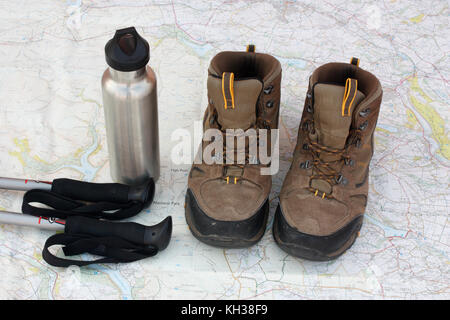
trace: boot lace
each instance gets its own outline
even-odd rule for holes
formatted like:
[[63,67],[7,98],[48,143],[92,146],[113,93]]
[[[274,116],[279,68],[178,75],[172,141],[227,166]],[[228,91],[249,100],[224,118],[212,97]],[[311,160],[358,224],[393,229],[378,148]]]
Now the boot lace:
[[[347,181],[340,172],[344,164],[347,165],[353,165],[354,161],[349,157],[349,148],[353,145],[359,146],[361,138],[361,129],[355,129],[350,132],[350,138],[345,147],[341,149],[333,148],[325,146],[312,140],[311,139],[309,134],[315,134],[314,123],[312,120],[307,120],[304,124],[303,129],[306,133],[306,142],[302,148],[309,150],[313,160],[308,160],[300,164],[301,168],[307,169],[312,168],[314,173],[310,176],[310,182],[315,179],[320,179],[328,182],[332,187],[340,183],[346,184]],[[321,196],[321,198],[332,198],[331,194],[327,194],[324,192],[320,195],[318,189],[309,186],[308,189],[316,196]],[[333,155],[336,160],[330,160],[326,161],[320,158],[321,154]]]
[[[233,153],[233,157],[237,151],[234,149],[227,150],[226,143],[223,143],[222,157],[223,163],[222,162],[223,172],[223,179],[227,184],[232,183],[237,184],[241,177],[239,176],[230,176],[226,174],[228,168],[232,167],[241,169],[241,175],[243,175],[243,172],[246,165],[250,165],[259,164],[259,160],[251,157],[249,153],[250,149],[247,145],[244,148],[244,164],[238,163],[226,163],[227,153]],[[258,117],[255,123],[248,129],[255,129],[257,133],[256,140],[256,146],[258,149],[260,145],[259,140],[258,128],[270,128],[270,120],[265,120],[260,117]],[[215,110],[212,118],[212,122],[222,134],[222,141],[225,141],[226,137],[226,130],[222,129],[220,124],[218,122],[218,118]],[[235,158],[234,162],[239,158],[237,157]]]

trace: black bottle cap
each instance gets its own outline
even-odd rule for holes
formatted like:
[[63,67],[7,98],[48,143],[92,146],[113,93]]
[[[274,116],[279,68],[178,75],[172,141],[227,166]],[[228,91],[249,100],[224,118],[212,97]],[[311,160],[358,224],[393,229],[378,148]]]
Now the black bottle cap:
[[134,27],[124,28],[125,29],[116,30],[114,37],[107,42],[105,49],[106,63],[112,68],[121,71],[135,71],[145,66],[149,60],[149,45],[147,41],[139,35]]

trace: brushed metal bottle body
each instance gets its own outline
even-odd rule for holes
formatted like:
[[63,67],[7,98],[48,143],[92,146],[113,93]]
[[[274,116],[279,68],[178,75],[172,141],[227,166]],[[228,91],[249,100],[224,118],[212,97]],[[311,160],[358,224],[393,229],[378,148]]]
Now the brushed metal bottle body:
[[160,162],[158,124],[157,91],[157,83],[154,71],[148,65],[135,71],[118,71],[108,66],[102,77],[102,89],[110,167],[111,175],[114,181],[131,185],[136,185],[144,182],[150,177],[157,181],[160,174]]

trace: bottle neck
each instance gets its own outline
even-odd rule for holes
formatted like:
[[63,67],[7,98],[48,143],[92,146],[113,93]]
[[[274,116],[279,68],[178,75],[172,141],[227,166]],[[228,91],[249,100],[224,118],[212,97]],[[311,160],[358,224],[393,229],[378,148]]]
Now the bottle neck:
[[144,76],[146,72],[146,66],[134,71],[119,71],[110,67],[109,66],[109,71],[112,79],[116,80],[117,81],[132,81],[144,77]]

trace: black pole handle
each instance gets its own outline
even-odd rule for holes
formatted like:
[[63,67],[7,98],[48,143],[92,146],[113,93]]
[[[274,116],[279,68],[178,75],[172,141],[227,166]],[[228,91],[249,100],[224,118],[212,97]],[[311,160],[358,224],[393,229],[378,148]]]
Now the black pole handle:
[[171,216],[169,216],[159,223],[152,226],[147,226],[133,222],[113,222],[89,218],[81,216],[69,216],[66,221],[65,226],[65,233],[71,235],[88,235],[96,237],[118,237],[124,240],[143,246],[155,246],[160,251],[165,249],[168,245],[170,241],[172,232],[172,221]]
[[137,201],[143,203],[145,208],[152,202],[155,191],[155,184],[152,178],[143,184],[138,186],[130,186],[118,183],[93,183],[64,178],[63,178],[53,180],[51,191],[58,194],[75,200],[79,200],[95,202],[127,203],[131,201]]

